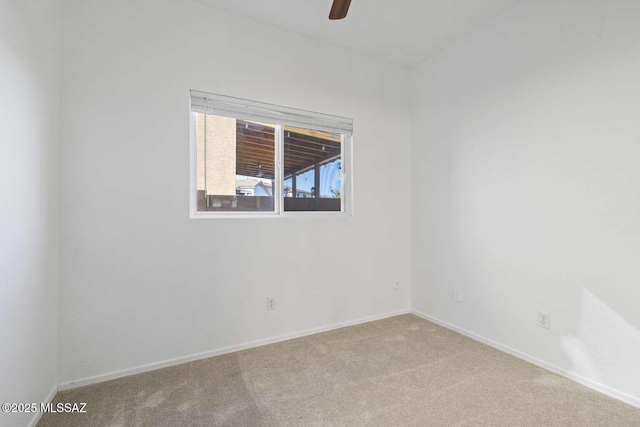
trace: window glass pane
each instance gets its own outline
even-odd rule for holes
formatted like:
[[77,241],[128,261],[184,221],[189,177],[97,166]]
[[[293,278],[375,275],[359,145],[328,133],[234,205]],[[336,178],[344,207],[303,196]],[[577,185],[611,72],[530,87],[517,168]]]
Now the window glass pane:
[[314,168],[300,173],[296,174],[296,198],[313,198],[315,195],[315,172]]
[[197,171],[197,210],[226,212],[241,211],[249,211],[270,212],[274,211],[275,147],[275,125],[245,121],[203,113],[195,113],[197,151],[196,155]]
[[284,198],[284,211],[342,211],[342,166],[341,147],[342,135],[284,126],[284,161],[285,191],[288,195]]
[[320,198],[335,198],[340,199],[342,192],[342,175],[341,171],[342,165],[341,157],[336,159],[330,160],[320,166]]
[[292,186],[293,181],[292,177],[289,177],[284,180],[284,197],[293,197]]

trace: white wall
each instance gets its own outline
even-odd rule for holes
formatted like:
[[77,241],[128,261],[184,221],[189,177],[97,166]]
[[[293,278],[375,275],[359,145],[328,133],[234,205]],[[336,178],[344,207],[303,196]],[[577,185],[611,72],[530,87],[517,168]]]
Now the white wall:
[[[59,78],[58,55],[59,27],[59,6],[55,0],[0,0],[0,337],[0,402],[43,402],[56,385],[57,352],[56,348],[57,278],[57,177],[58,90]],[[33,414],[7,414],[0,411],[0,426],[25,426]]]
[[[627,395],[630,401],[640,402],[640,191],[640,1],[528,0],[414,70],[413,147],[413,233],[412,306],[416,310],[485,337]],[[551,313],[551,331],[536,327],[538,309]],[[452,302],[452,287],[462,288],[463,303]]]
[[[230,14],[195,1],[157,0],[63,0],[62,27],[62,193],[61,202],[60,383],[65,383],[183,356],[409,308],[410,246],[410,141],[409,72],[400,68]],[[348,220],[190,220],[188,193],[189,88],[355,118],[355,216]],[[277,311],[266,312],[266,297],[275,296]],[[392,289],[396,279],[401,281],[401,290]]]

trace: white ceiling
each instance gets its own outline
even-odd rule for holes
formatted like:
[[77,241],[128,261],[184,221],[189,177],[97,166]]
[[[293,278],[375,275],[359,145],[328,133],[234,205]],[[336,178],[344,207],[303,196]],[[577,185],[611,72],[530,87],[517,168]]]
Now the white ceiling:
[[369,55],[407,67],[413,67],[440,50],[458,40],[488,21],[507,10],[521,0],[352,0],[349,16],[343,21],[329,21],[328,15],[333,0],[197,0],[232,12],[313,38],[360,51]]

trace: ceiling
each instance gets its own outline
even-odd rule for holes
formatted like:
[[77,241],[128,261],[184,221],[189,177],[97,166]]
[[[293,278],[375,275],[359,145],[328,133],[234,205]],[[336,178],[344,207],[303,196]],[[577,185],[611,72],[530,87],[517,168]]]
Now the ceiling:
[[328,15],[333,0],[197,0],[223,9],[319,40],[357,50],[366,54],[410,68],[468,34],[476,28],[509,9],[522,0],[352,0],[349,16],[342,21],[329,21]]
[[[334,159],[341,154],[341,146],[340,137],[336,138],[334,134],[285,126],[283,145],[284,151],[284,162],[283,166],[285,178],[292,174],[297,173]],[[240,175],[270,179],[274,179],[275,174],[274,157],[274,129],[272,125],[238,120],[236,126],[237,143],[236,148],[236,173]]]

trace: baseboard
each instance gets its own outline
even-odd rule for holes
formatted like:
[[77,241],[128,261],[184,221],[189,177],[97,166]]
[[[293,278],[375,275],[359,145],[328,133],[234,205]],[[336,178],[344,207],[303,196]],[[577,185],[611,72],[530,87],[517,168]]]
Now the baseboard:
[[131,368],[64,383],[58,384],[58,390],[62,391],[111,380],[140,373],[151,371],[180,364],[248,349],[324,332],[355,325],[397,316],[410,313],[410,309],[405,309],[378,315],[372,316],[310,329],[269,338],[250,342],[177,358]]
[[[27,425],[27,427],[35,427],[40,420],[43,414],[43,412],[39,411],[37,411]],[[55,396],[58,390],[58,386],[54,386],[50,391],[43,401],[39,403],[43,403],[47,404],[51,402]]]
[[411,313],[417,316],[446,328],[452,330],[470,338],[509,354],[576,382],[587,387],[606,395],[629,404],[640,409],[640,399],[614,389],[549,363],[530,355],[497,342],[485,337],[434,317],[414,309],[411,309]]

